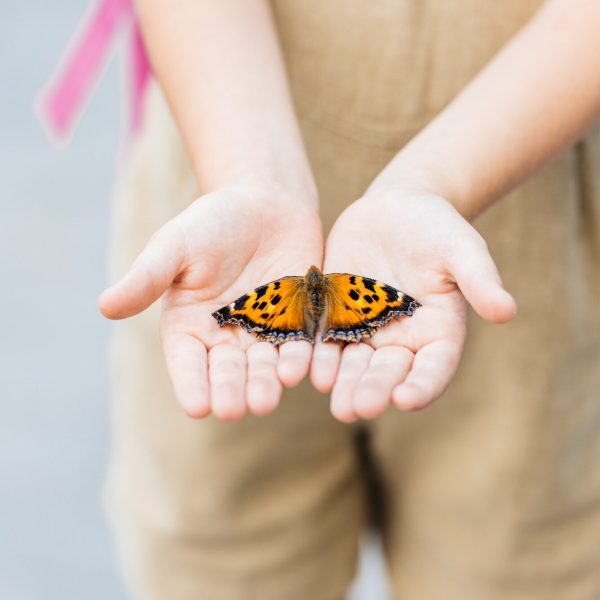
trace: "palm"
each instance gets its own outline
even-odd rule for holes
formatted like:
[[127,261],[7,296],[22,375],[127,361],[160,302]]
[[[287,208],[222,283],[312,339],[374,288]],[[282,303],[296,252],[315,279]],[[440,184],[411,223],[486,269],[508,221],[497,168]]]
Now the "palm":
[[[416,298],[422,305],[411,318],[396,319],[377,331],[373,337],[359,344],[350,344],[344,347],[321,343],[315,352],[312,373],[313,383],[324,392],[332,389],[332,410],[341,420],[352,420],[359,416],[370,418],[382,412],[392,400],[398,408],[420,408],[442,393],[457,368],[466,333],[466,301],[455,281],[463,282],[470,300],[489,319],[501,321],[510,317],[512,299],[500,288],[500,297],[495,297],[497,290],[488,288],[498,278],[484,243],[473,228],[444,200],[430,195],[415,196],[396,192],[377,198],[364,198],[350,206],[338,219],[328,239],[325,261],[325,272],[350,272],[379,279]],[[482,277],[480,289],[473,290],[471,276],[478,271]]]
[[[225,419],[240,417],[248,407],[255,413],[264,414],[276,407],[283,385],[294,385],[304,376],[310,363],[311,347],[304,341],[284,345],[279,350],[236,327],[220,328],[211,313],[256,286],[285,275],[302,274],[311,263],[320,263],[322,251],[321,229],[316,213],[288,200],[261,194],[248,194],[231,190],[206,195],[198,200],[161,230],[140,257],[126,278],[112,290],[113,297],[123,293],[135,297],[136,284],[131,277],[141,278],[136,287],[152,284],[151,301],[164,291],[161,331],[166,361],[176,394],[185,410],[191,415],[202,416],[210,411]],[[148,293],[138,289],[137,297]],[[119,293],[118,285],[126,288]]]

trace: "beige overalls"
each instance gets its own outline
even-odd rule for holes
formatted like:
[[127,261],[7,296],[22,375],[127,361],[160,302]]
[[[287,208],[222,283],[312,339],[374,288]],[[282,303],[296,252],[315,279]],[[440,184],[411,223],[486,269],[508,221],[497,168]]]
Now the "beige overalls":
[[[406,600],[599,600],[600,591],[600,131],[596,128],[579,144],[499,202],[474,223],[488,242],[506,285],[519,302],[518,318],[500,327],[470,315],[468,339],[459,373],[444,396],[423,412],[403,413],[391,409],[373,422],[345,426],[330,417],[327,397],[317,394],[307,382],[286,394],[276,412],[265,419],[248,416],[236,423],[188,419],[176,403],[165,370],[158,334],[159,305],[117,326],[114,344],[114,448],[108,494],[128,577],[141,598],[153,600],[338,600],[354,576],[358,541],[374,498],[364,481],[377,481],[384,500],[377,510],[396,597]],[[274,9],[301,126],[320,192],[322,217],[326,231],[344,207],[355,200],[397,151],[455,96],[538,7],[539,0],[275,0]],[[123,273],[155,230],[199,195],[182,143],[159,89],[155,86],[147,101],[145,127],[118,188],[115,210],[113,256],[114,276]],[[357,451],[357,435],[363,440],[362,460]]]

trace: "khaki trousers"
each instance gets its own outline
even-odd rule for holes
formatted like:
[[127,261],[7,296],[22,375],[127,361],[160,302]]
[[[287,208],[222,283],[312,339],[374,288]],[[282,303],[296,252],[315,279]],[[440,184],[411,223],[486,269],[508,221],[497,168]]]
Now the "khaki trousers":
[[[347,426],[330,417],[327,400],[305,383],[286,394],[278,411],[266,418],[247,417],[238,423],[187,419],[176,404],[166,374],[158,338],[158,306],[117,326],[114,342],[114,447],[108,492],[126,572],[139,597],[154,600],[333,600],[341,596],[354,575],[358,541],[373,499],[364,481],[377,480],[384,501],[377,511],[396,597],[411,600],[598,600],[600,594],[600,134],[598,129],[485,213],[475,224],[488,242],[506,284],[519,303],[519,316],[501,328],[470,317],[468,339],[459,373],[443,397],[421,413],[401,413],[391,409],[372,423]],[[383,0],[368,3],[355,0],[277,0],[274,9],[304,137],[320,191],[324,225],[328,228],[342,209],[359,196],[382,167],[468,81],[537,8],[539,1],[505,0]],[[119,184],[114,216],[113,268],[115,277],[126,269],[154,231],[199,194],[179,135],[157,87],[148,98],[145,127]],[[367,470],[356,449],[359,433],[369,458]]]

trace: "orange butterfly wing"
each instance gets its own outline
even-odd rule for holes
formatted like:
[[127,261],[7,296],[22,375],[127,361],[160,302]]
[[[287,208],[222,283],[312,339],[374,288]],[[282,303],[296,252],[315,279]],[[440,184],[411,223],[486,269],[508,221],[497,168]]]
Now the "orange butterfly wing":
[[261,286],[252,291],[245,294],[230,304],[216,311],[212,315],[218,322],[221,327],[227,324],[238,324],[247,331],[256,334],[259,340],[271,341],[275,346],[288,341],[299,340],[314,341],[314,328],[307,322],[305,308],[306,304],[306,292],[303,284],[304,278],[291,276],[279,279]]
[[393,318],[400,316],[411,316],[421,304],[398,289],[377,280],[350,274],[335,273],[324,275],[327,282],[325,298],[325,307],[326,313],[322,336],[323,341],[331,340],[358,341],[372,336],[378,327],[383,326]]

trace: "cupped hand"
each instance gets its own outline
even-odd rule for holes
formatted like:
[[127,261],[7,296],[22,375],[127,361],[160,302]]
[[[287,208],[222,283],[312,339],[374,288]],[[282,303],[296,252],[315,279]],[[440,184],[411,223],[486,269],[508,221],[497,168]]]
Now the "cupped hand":
[[317,343],[313,355],[311,379],[317,389],[331,393],[331,410],[338,419],[346,421],[377,416],[391,404],[400,409],[421,409],[440,396],[451,380],[458,366],[466,334],[467,301],[480,316],[492,322],[503,323],[513,318],[516,312],[515,300],[503,288],[498,272],[482,237],[445,199],[430,193],[388,189],[369,193],[346,209],[334,224],[326,245],[324,272],[345,272],[376,278],[401,290],[418,300],[422,305],[412,316],[395,319],[377,331],[373,337],[356,344]]
[[230,420],[241,417],[247,410],[260,415],[269,413],[277,406],[283,386],[295,386],[309,370],[312,348],[308,341],[289,342],[277,348],[234,326],[220,327],[210,313],[258,286],[285,275],[303,275],[311,264],[322,264],[322,230],[315,204],[271,186],[237,185],[202,196],[157,232],[121,280],[103,292],[99,300],[100,311],[108,318],[119,319],[139,313],[163,295],[161,335],[167,367],[177,397],[182,407],[190,416],[203,417],[211,412],[221,419]]

